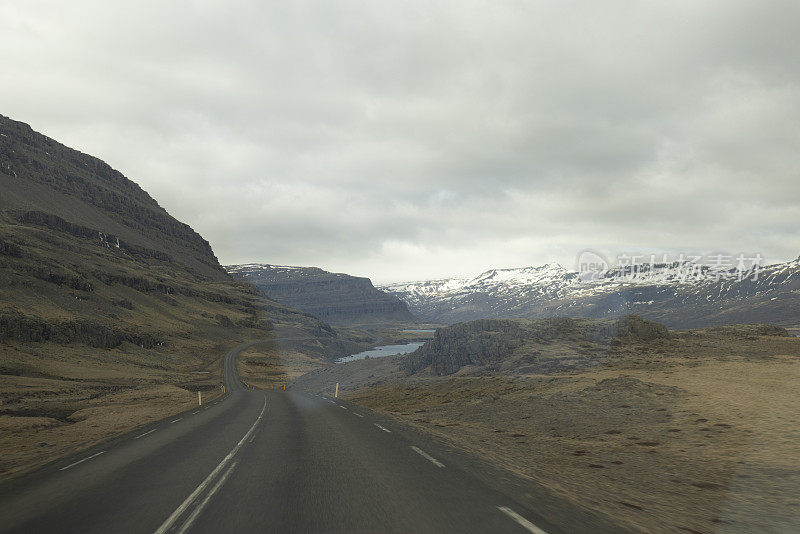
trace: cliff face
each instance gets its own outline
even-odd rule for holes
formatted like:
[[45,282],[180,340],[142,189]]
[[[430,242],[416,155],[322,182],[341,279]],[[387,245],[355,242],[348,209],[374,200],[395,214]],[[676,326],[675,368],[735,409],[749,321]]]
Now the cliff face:
[[350,276],[345,274],[328,272],[318,268],[276,266],[263,264],[226,266],[226,270],[235,278],[253,284],[267,296],[286,305],[304,311],[332,324],[345,326],[403,323],[413,322],[417,319],[409,312],[406,305],[396,297],[376,289],[368,278]]

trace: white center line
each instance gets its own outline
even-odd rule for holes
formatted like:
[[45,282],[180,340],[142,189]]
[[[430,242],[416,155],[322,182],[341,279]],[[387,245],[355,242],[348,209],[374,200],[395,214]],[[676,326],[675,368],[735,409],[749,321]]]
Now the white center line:
[[139,435],[133,438],[134,439],[138,439],[156,431],[158,429],[153,429],[149,431]]
[[177,418],[179,419],[176,419],[172,421],[171,420],[171,424],[175,423],[183,419],[181,418]]
[[234,469],[238,462],[234,462],[228,469],[191,514],[178,532],[178,534],[185,534],[191,527],[204,508],[206,506],[213,496],[225,482],[228,477]]
[[496,507],[515,521],[530,532],[534,534],[547,534],[546,532],[535,525],[517,513],[513,510],[507,507],[501,506]]
[[78,461],[64,467],[60,468],[61,471],[66,470],[79,464],[105,453],[105,451],[102,451],[95,454]]
[[374,423],[374,425],[385,432],[390,433],[391,433],[391,431],[377,423]]
[[197,498],[215,478],[219,472],[223,470],[236,454],[243,445],[253,434],[257,426],[263,418],[267,406],[266,395],[265,395],[263,408],[260,414],[248,431],[237,444],[206,478],[183,502],[164,522],[154,534],[164,534],[171,529],[173,525],[176,521]]
[[411,449],[438,467],[441,468],[445,467],[443,463],[440,462],[434,458],[424,451],[415,446],[411,446]]

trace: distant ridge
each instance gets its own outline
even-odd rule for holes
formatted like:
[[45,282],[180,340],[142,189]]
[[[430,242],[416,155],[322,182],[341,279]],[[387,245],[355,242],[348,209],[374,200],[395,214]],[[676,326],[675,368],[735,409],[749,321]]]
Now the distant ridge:
[[226,266],[226,270],[235,278],[252,284],[261,290],[266,296],[284,304],[313,315],[334,325],[347,326],[408,323],[412,323],[418,321],[409,311],[405,303],[395,296],[376,289],[368,278],[350,276],[346,274],[329,272],[315,267],[286,266],[254,263],[248,264]]
[[616,270],[611,270],[594,280],[583,281],[578,271],[571,271],[557,264],[509,269],[492,269],[472,278],[449,278],[380,285],[380,289],[395,295],[408,304],[410,310],[423,320],[448,324],[485,318],[542,318],[558,316],[605,318],[634,314],[662,323],[672,328],[692,328],[731,323],[769,322],[791,327],[800,325],[800,259],[762,267],[755,281],[750,275],[740,280],[733,271],[728,279],[716,280],[687,278],[683,276],[685,265],[675,263],[655,265],[648,278],[631,279]]

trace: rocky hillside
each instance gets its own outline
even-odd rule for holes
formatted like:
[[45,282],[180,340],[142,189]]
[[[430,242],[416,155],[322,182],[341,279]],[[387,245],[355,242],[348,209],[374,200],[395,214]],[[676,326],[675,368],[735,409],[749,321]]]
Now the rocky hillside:
[[380,288],[399,297],[409,305],[409,309],[423,320],[449,324],[483,318],[523,317],[538,318],[561,316],[604,318],[635,314],[675,328],[691,328],[730,323],[768,322],[789,326],[800,326],[800,261],[795,261],[763,267],[754,279],[752,273],[739,281],[738,273],[731,270],[718,280],[708,274],[707,269],[696,272],[694,277],[685,275],[693,266],[678,263],[657,265],[640,277],[631,277],[616,270],[610,270],[595,278],[587,279],[556,264],[516,269],[494,269],[470,279],[445,279],[393,284]]
[[3,193],[0,197],[0,209],[15,222],[47,229],[85,239],[89,238],[132,255],[148,257],[163,261],[179,262],[198,275],[215,280],[227,279],[208,242],[188,226],[172,217],[136,184],[101,160],[69,148],[32,130],[29,125],[0,116],[0,184]]
[[[517,374],[557,372],[590,368],[606,362],[627,347],[648,346],[650,350],[669,340],[671,335],[666,327],[630,314],[617,319],[590,319],[552,318],[536,320],[518,319],[487,319],[458,324],[437,330],[433,338],[406,358],[401,367],[409,374],[426,373],[434,375],[448,375],[460,372],[477,372],[497,371]],[[769,335],[788,336],[786,329],[768,325],[720,326],[727,334],[750,336]]]
[[252,284],[269,297],[288,306],[301,310],[334,325],[350,326],[365,325],[380,325],[415,322],[416,318],[410,313],[405,303],[395,296],[376,289],[368,278],[356,277],[345,274],[328,272],[314,267],[297,267],[262,264],[249,264],[226,266],[227,271],[237,279]]
[[233,280],[219,264],[208,242],[186,225],[169,215],[146,192],[102,161],[66,147],[20,123],[0,115],[0,360],[0,478],[193,405],[198,389],[212,395],[220,389],[221,359],[227,349],[248,340],[275,338],[277,347],[303,353],[320,360],[345,355],[363,349],[367,343],[339,332],[317,318],[262,297],[252,286]]

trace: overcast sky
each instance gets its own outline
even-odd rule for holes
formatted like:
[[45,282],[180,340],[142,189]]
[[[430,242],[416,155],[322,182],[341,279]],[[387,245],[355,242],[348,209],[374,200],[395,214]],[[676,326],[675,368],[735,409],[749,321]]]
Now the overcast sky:
[[257,1],[46,1],[0,2],[0,112],[75,148],[100,157],[146,189],[163,207],[208,238],[222,263],[260,262],[314,266],[371,277],[378,282],[476,274],[486,268],[534,265],[556,261],[573,268],[579,251],[589,248],[608,254],[634,251],[759,253],[776,262],[800,255],[800,2],[755,0],[585,1],[392,1],[271,2]]

